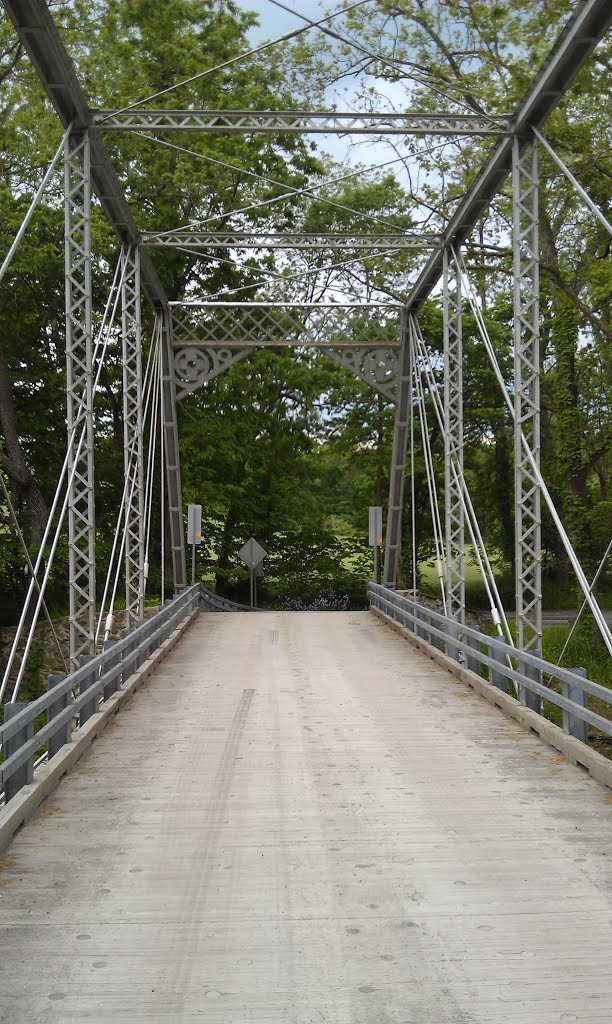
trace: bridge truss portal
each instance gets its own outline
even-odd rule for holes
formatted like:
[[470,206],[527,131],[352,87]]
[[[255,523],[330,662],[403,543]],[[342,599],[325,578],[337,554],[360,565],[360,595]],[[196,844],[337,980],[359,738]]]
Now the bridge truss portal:
[[[464,550],[467,528],[473,539],[478,528],[463,476],[463,388],[462,313],[468,302],[478,322],[478,308],[461,253],[480,217],[509,175],[512,181],[514,294],[514,387],[505,397],[515,424],[516,601],[519,647],[537,652],[541,643],[541,510],[547,502],[594,615],[609,646],[611,636],[552,504],[540,471],[538,252],[538,131],[612,22],[609,0],[580,2],[516,111],[503,119],[469,115],[366,115],[322,112],[176,111],[146,109],[137,103],[124,112],[91,110],[45,0],[2,0],[65,129],[66,326],[68,429],[71,650],[73,665],[95,652],[95,549],[93,421],[97,345],[92,335],[91,230],[91,192],[95,191],[122,249],[119,276],[124,372],[126,605],[130,623],[142,617],[146,567],[144,535],[143,351],[140,304],[142,295],[154,306],[158,349],[166,513],[169,519],[175,588],[187,585],[176,403],[261,346],[314,347],[377,390],[396,407],[385,552],[384,582],[395,586],[400,563],[406,463],[414,433],[413,412],[427,370],[425,343],[418,320],[419,309],[435,287],[442,285],[444,318],[444,387],[434,403],[445,437],[445,509],[438,561],[449,615],[461,623],[465,615]],[[491,136],[492,151],[442,235],[383,233],[357,235],[266,235],[256,230],[214,233],[181,228],[173,232],[140,233],[104,143],[105,132],[243,132]],[[162,245],[197,252],[242,249],[324,249],[329,252],[425,251],[428,260],[405,303],[337,303],[169,302],[150,254]],[[493,618],[500,613],[492,596]]]

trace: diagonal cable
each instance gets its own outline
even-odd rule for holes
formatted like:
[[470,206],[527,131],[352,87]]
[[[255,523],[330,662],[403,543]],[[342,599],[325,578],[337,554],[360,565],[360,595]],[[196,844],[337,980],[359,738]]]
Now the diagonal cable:
[[[285,182],[280,181],[247,169],[241,166],[217,159],[146,133],[128,130],[128,134],[147,138],[157,144],[178,152],[201,159],[210,164],[234,171],[238,173],[288,190],[290,196],[278,198],[287,198],[291,196],[310,196],[325,205],[333,207],[352,214],[363,219],[367,219],[398,231],[402,231],[406,229],[384,219],[353,209],[347,205],[317,196],[308,188],[290,189]],[[262,205],[270,205],[272,201],[268,200]],[[211,216],[208,221],[217,219]]]
[[281,43],[295,38],[303,34],[312,28],[316,28],[354,9],[362,6],[372,0],[357,0],[357,2],[338,10],[316,22],[310,22],[306,27],[294,30],[254,48],[211,68],[205,70],[164,89],[126,106],[117,111],[113,111],[113,115],[126,112],[185,86],[242,61],[251,56],[256,55]]

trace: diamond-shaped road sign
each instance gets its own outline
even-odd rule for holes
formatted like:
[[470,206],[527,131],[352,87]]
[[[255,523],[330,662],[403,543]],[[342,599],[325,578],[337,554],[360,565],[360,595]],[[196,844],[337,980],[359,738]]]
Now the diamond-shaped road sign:
[[254,538],[250,538],[238,552],[239,557],[243,560],[250,570],[253,571],[268,553],[265,550]]

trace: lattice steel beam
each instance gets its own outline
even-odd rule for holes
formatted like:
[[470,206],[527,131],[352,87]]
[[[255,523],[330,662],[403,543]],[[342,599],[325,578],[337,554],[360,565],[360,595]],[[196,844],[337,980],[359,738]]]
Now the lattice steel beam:
[[410,407],[413,397],[412,365],[413,337],[413,319],[403,314],[400,329],[401,350],[399,358],[394,431],[390,475],[388,508],[384,560],[384,586],[396,587],[400,568],[402,537],[403,502],[406,462],[409,433]]
[[124,456],[124,470],[127,489],[124,520],[125,542],[126,627],[131,627],[144,616],[144,457],[143,434],[141,311],[140,299],[140,262],[138,249],[127,245],[122,252],[122,336],[123,382]]
[[[304,346],[343,348],[372,348],[379,342],[381,330],[396,322],[400,307],[396,305],[371,306],[330,304],[326,305],[232,304],[223,304],[171,306],[174,345],[180,348],[229,349],[233,350],[265,346],[273,347]],[[385,337],[383,344],[385,348],[398,347],[399,343],[394,337],[388,342]]]
[[143,244],[152,247],[178,247],[190,249],[273,249],[316,250],[329,249],[337,251],[351,250],[376,251],[384,249],[420,251],[433,248],[439,243],[439,236],[412,234],[371,234],[353,235],[331,234],[273,234],[242,232],[209,233],[179,230],[175,232],[157,233],[147,232],[142,235]]
[[67,414],[69,468],[68,537],[69,571],[70,654],[72,668],[78,668],[81,655],[95,654],[95,528],[92,336],[91,235],[90,152],[89,133],[85,131],[72,133],[67,140],[64,156],[65,188],[65,278],[66,334]]
[[177,591],[182,589],[187,585],[183,516],[183,508],[178,433],[176,388],[172,344],[172,328],[171,319],[168,312],[157,314],[160,319],[161,336],[162,384],[162,417],[166,471],[166,488],[173,569],[174,584]]
[[517,643],[520,649],[541,649],[542,621],[541,564],[541,487],[523,446],[521,434],[526,438],[538,468],[540,460],[540,384],[539,317],[538,165],[536,146],[522,150],[515,139],[513,150],[513,199],[514,307],[515,497],[515,532]]
[[220,133],[307,133],[379,135],[429,135],[454,136],[497,135],[510,131],[510,119],[506,117],[490,117],[473,114],[460,115],[411,113],[405,114],[385,113],[363,114],[340,112],[268,111],[223,111],[152,109],[140,109],[119,112],[99,110],[93,114],[93,123],[104,130],[155,131],[174,131],[181,130]]
[[461,486],[463,471],[463,377],[461,276],[453,255],[447,250],[444,255],[443,282],[444,332],[444,407],[445,477],[445,533],[447,589],[447,614],[461,622],[465,620],[465,602],[464,507],[462,499]]

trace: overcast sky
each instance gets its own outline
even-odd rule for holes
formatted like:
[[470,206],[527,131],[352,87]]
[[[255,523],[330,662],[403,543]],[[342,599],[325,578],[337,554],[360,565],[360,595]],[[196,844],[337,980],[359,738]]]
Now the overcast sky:
[[[303,24],[300,19],[278,8],[268,0],[241,0],[240,5],[242,9],[254,12],[258,15],[261,26],[253,31],[253,37],[258,40],[264,38],[268,39],[277,37]],[[319,0],[282,0],[285,6],[293,8],[312,20],[322,17],[324,12],[323,5]]]
[[[287,11],[278,8],[269,0],[240,0],[240,7],[244,10],[252,11],[258,16],[260,25],[252,30],[251,41],[255,46],[263,40],[274,39],[294,29],[305,26],[303,20]],[[351,154],[346,138],[342,139],[332,136],[319,136],[317,140],[319,145],[339,160],[351,163],[356,159],[367,164],[374,164],[390,159],[393,155],[385,143],[361,141],[358,154]],[[329,12],[349,5],[349,0],[298,0],[282,0],[284,5],[295,10],[314,21],[321,19]],[[337,109],[355,109],[351,87],[354,83],[346,83],[341,91],[334,87],[329,90],[327,107],[333,108],[335,104]],[[401,98],[396,94],[403,94],[403,87],[379,84],[380,91],[390,96],[394,102],[401,102]],[[381,98],[380,110],[386,109],[385,100]],[[316,29],[309,34],[311,38],[316,38]]]

